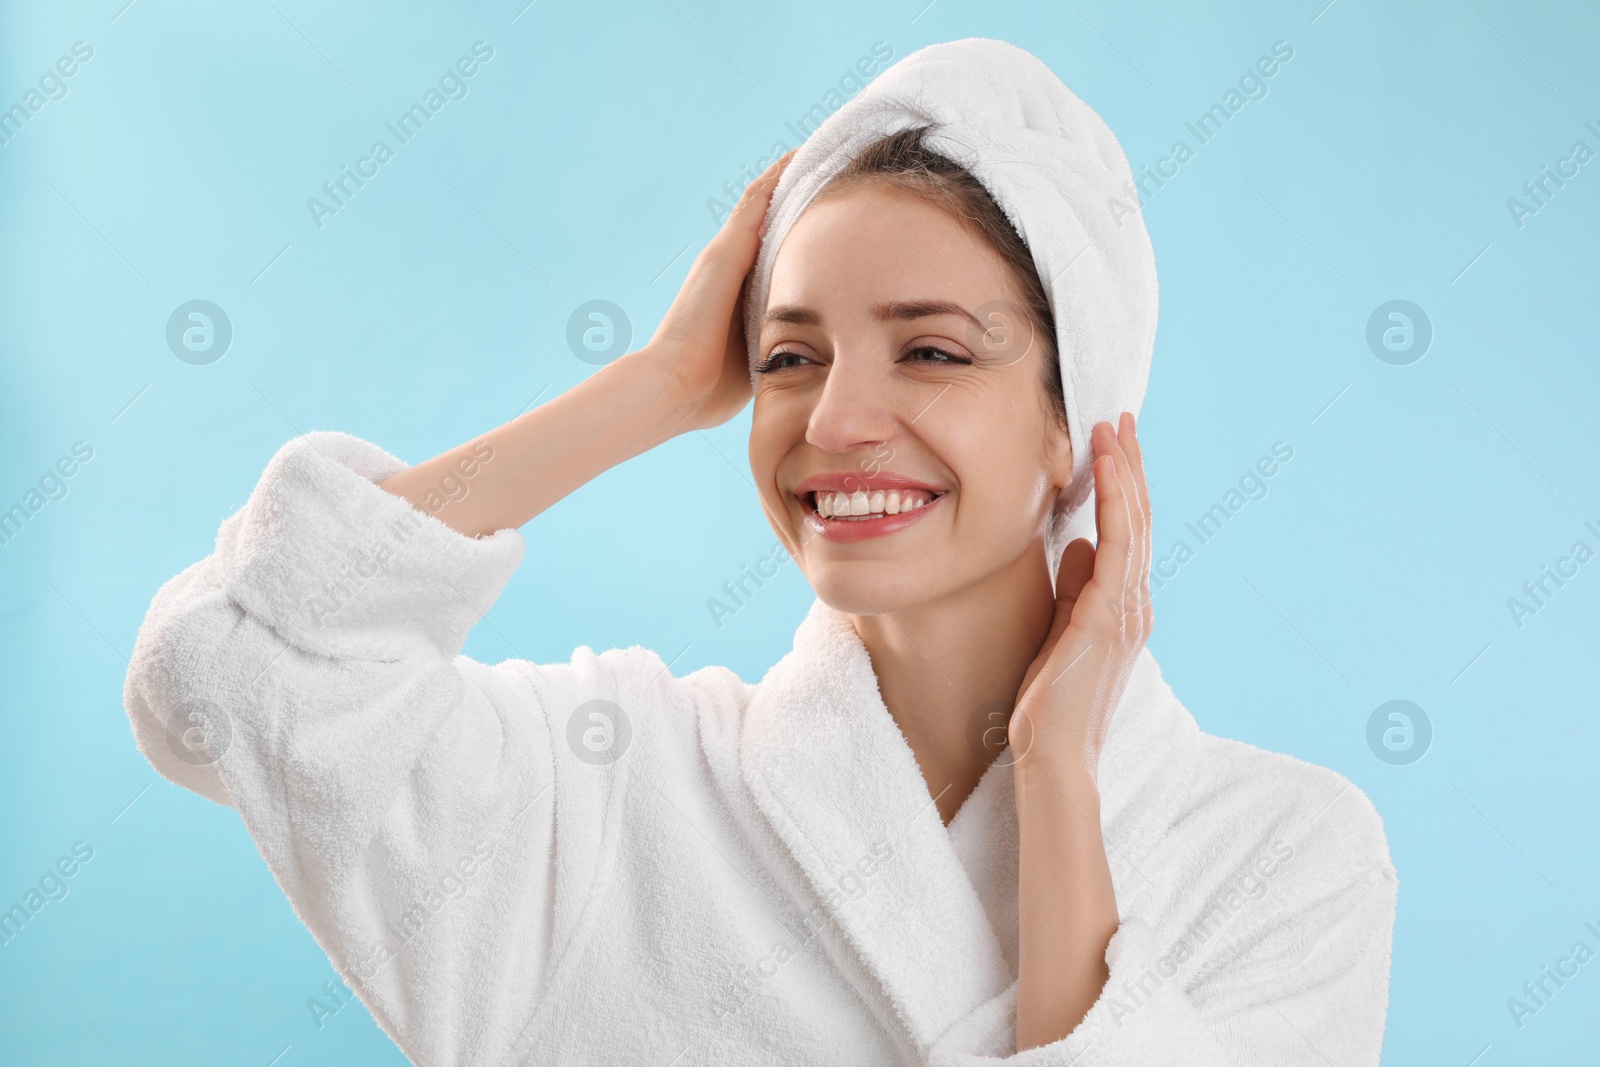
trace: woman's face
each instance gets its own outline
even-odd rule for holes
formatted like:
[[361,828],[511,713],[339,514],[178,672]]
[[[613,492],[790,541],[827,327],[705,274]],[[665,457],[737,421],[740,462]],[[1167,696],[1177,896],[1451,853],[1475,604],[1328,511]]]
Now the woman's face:
[[1018,288],[1005,261],[978,235],[930,202],[880,181],[870,181],[813,203],[790,229],[775,260],[759,351],[752,429],[749,456],[769,521],[821,600],[854,615],[888,613],[937,600],[1018,562],[1033,548],[1043,560],[1043,542],[1055,497],[1071,478],[1071,447],[1045,403],[1041,364],[1049,345],[1033,337]]

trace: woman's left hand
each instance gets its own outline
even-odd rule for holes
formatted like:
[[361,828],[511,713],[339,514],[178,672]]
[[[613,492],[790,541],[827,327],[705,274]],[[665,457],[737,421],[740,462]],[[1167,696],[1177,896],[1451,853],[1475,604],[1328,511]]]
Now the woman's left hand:
[[1055,615],[1051,630],[1025,677],[1007,732],[1019,771],[1030,763],[1071,775],[1087,772],[1090,781],[1096,780],[1100,750],[1135,662],[1152,629],[1154,615],[1149,593],[1151,512],[1141,453],[1132,414],[1122,413],[1120,433],[1108,423],[1097,424],[1091,433],[1098,547],[1079,537],[1065,548],[1057,571]]

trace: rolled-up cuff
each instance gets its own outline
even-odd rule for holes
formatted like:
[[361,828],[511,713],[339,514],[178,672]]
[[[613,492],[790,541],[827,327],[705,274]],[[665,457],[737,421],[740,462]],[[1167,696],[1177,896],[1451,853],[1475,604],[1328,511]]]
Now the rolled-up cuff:
[[222,523],[214,553],[224,589],[243,609],[303,650],[334,657],[394,660],[432,650],[450,659],[458,654],[472,626],[495,601],[520,562],[526,546],[520,532],[507,528],[484,538],[467,537],[375,483],[409,466],[376,445],[340,432],[313,432],[287,442],[272,458],[246,505]]
[[1020,1052],[1015,1049],[1017,982],[964,1018],[943,1035],[929,1053],[929,1067],[1107,1067],[1134,1063],[1142,1067],[1229,1067],[1225,1051],[1194,1008],[1175,975],[1166,976],[1150,930],[1139,920],[1125,919],[1108,944],[1105,957],[1110,975],[1101,993],[1074,1031],[1056,1041]]

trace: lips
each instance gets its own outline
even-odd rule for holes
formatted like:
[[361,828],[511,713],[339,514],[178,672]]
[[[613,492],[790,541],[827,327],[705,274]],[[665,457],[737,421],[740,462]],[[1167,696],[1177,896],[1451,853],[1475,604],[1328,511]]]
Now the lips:
[[947,491],[931,484],[888,472],[870,474],[854,471],[814,475],[797,484],[795,491],[805,513],[807,524],[827,540],[843,543],[884,536],[902,530],[921,519],[938,504]]

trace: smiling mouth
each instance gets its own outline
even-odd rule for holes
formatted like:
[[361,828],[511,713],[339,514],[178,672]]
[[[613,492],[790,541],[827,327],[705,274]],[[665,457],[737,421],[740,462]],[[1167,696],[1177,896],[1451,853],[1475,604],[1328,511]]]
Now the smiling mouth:
[[820,490],[804,494],[799,497],[812,515],[823,521],[844,523],[863,522],[915,512],[939,499],[946,493],[917,489],[879,489],[848,492]]

